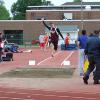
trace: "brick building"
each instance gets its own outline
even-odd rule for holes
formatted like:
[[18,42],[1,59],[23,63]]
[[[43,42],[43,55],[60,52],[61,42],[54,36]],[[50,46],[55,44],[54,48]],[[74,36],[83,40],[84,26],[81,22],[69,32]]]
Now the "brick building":
[[43,17],[46,19],[44,20],[48,22],[46,23],[52,22],[56,24],[61,30],[63,34],[63,35],[67,32],[69,32],[73,37],[75,33],[76,35],[75,37],[77,37],[77,34],[83,29],[86,29],[88,34],[92,32],[96,29],[100,29],[100,2],[83,2],[82,4],[80,3],[66,3],[60,6],[29,6],[27,10],[26,11],[26,20],[12,20],[8,21],[4,20],[0,21],[0,31],[2,31],[6,36],[7,34],[7,38],[13,40],[10,42],[17,42],[18,44],[18,40],[15,39],[17,38],[19,39],[19,44],[22,43],[24,43],[24,41],[30,41],[34,39],[38,38],[39,34],[42,32],[48,31],[43,25],[40,19]]

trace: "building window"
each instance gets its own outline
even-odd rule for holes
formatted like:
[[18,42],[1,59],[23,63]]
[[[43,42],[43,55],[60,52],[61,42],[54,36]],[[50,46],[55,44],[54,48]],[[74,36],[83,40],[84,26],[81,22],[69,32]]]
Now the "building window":
[[91,10],[91,6],[90,5],[86,5],[85,8],[87,10]]
[[64,13],[64,19],[62,20],[72,20],[73,18],[72,17],[72,13]]

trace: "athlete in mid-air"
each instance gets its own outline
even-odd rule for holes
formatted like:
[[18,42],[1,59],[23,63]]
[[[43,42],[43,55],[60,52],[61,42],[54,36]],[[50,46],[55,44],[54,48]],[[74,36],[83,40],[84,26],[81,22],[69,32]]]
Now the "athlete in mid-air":
[[54,52],[56,52],[58,48],[58,44],[59,36],[60,35],[63,40],[64,40],[63,36],[60,31],[59,28],[57,28],[52,22],[49,27],[44,21],[44,18],[42,18],[42,19],[44,26],[50,30],[50,35],[52,47],[52,57],[54,57]]

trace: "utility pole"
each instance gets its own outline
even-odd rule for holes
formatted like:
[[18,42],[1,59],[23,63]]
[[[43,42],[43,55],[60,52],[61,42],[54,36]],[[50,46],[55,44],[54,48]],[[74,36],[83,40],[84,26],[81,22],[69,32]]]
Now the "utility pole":
[[81,30],[83,30],[84,23],[83,18],[83,4],[82,0],[81,1]]

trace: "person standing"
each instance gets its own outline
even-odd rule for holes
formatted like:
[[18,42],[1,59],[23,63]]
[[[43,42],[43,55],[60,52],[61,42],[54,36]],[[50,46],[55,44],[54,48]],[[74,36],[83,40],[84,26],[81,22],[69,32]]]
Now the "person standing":
[[39,41],[41,50],[44,50],[45,44],[44,34],[42,32],[39,37]]
[[2,61],[2,57],[1,59],[2,53],[2,48],[3,50],[2,45],[2,39],[0,37],[0,63]]
[[49,37],[47,32],[46,32],[44,37],[45,45],[44,49],[45,47],[45,51],[47,46],[48,46]]
[[88,80],[91,72],[95,69],[94,74],[94,79],[93,77],[94,81],[94,84],[100,84],[99,82],[100,78],[100,40],[99,35],[100,37],[99,33],[100,35],[100,31],[96,31],[98,30],[94,31],[94,35],[88,39],[85,50],[85,54],[88,56],[89,64],[88,68],[85,74],[84,75],[83,80],[85,84],[88,84]]
[[2,60],[1,56],[2,56],[3,44],[3,36],[1,31],[0,34],[0,63]]
[[69,37],[69,33],[67,33],[65,39],[65,51],[66,49],[69,44],[70,38]]
[[42,19],[44,26],[50,30],[50,33],[51,37],[50,35],[52,47],[52,57],[54,57],[54,53],[57,51],[58,47],[59,34],[61,36],[63,40],[64,40],[64,39],[59,29],[60,28],[58,28],[52,23],[51,22],[51,26],[49,26],[44,22],[44,18],[42,18]]
[[84,50],[86,46],[86,43],[88,38],[86,32],[86,30],[82,30],[82,34],[80,35],[79,36],[76,43],[77,43],[77,45],[79,49],[79,63],[78,67],[80,76],[83,76],[84,72],[83,74],[83,68],[85,57]]

